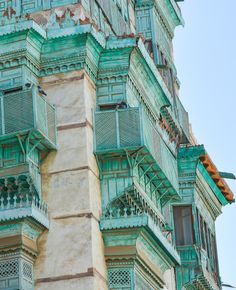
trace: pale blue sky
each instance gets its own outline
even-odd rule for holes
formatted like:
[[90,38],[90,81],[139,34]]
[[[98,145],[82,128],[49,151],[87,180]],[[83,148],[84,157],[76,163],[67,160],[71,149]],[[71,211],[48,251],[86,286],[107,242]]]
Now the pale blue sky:
[[[203,143],[212,159],[220,171],[226,171],[236,173],[236,134],[235,130],[236,118],[236,0],[212,1],[214,0],[185,0],[185,2],[181,3],[182,13],[185,20],[185,28],[179,27],[176,30],[174,46],[175,52],[175,59],[179,78],[181,82],[181,98],[189,114],[194,131],[199,143]],[[222,281],[236,286],[236,204],[226,206],[223,210],[223,214],[217,219],[217,235],[220,269]],[[228,183],[236,195],[236,180]]]

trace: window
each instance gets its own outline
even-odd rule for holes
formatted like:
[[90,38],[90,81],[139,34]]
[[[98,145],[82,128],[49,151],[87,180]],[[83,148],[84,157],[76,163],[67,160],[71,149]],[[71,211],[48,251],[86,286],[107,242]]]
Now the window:
[[194,244],[195,241],[193,229],[193,224],[192,207],[190,206],[176,206],[172,209],[174,209],[174,218],[175,232],[176,244],[177,246],[190,245]]
[[202,216],[200,216],[200,222],[201,236],[201,240],[203,249],[207,250],[206,249],[206,238],[204,228],[204,222]]
[[214,268],[215,272],[219,273],[218,272],[218,263],[217,248],[215,236],[212,235],[212,248],[213,256],[214,264]]
[[145,40],[144,46],[145,45],[147,51],[152,59],[154,59],[153,49],[153,45],[151,40]]
[[13,166],[24,162],[24,158],[21,147],[20,146],[18,143],[10,143],[8,144],[1,144],[0,148],[0,152],[1,168],[2,166],[4,167]]

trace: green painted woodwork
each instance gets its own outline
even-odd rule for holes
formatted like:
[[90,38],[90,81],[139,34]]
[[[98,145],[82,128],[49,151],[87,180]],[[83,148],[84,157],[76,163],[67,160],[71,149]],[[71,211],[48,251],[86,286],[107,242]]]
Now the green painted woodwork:
[[219,172],[220,176],[221,177],[227,179],[231,179],[235,180],[236,178],[236,177],[233,173],[225,172]]
[[[99,28],[103,28],[103,32],[104,30],[106,35],[107,35],[113,31],[118,35],[127,34],[131,33],[130,32],[129,25],[128,19],[129,20],[127,1],[128,0],[114,0],[108,1],[99,0],[95,1],[90,1],[92,10],[91,13],[93,18],[96,22]],[[102,27],[105,21],[104,17],[108,18],[110,24],[110,28],[109,31],[106,27]]]
[[[16,220],[24,218],[29,218],[39,223],[46,228],[49,228],[49,224],[47,208],[46,204],[36,196],[37,192],[31,188],[33,187],[30,182],[31,181],[27,181],[28,176],[20,176],[16,179],[15,177],[11,177],[17,181],[13,181],[8,178],[8,182],[6,187],[14,186],[16,188],[7,194],[3,190],[0,195],[0,223],[5,222],[11,220]],[[0,180],[0,181],[2,185],[2,180]]]
[[166,26],[170,28],[173,31],[176,26],[184,23],[183,18],[182,18],[180,9],[175,0],[163,0],[159,1],[155,0],[137,0],[136,3],[137,7],[142,7],[142,6],[147,9],[149,7],[155,7],[161,15],[163,17],[163,21],[165,21]]
[[90,24],[84,25],[79,25],[63,29],[59,28],[53,28],[48,30],[49,40],[43,45],[41,58],[42,64],[42,69],[39,75],[44,76],[59,73],[64,73],[71,71],[85,69],[89,76],[95,81],[98,69],[99,56],[104,45],[105,45],[105,41],[103,35],[95,30]]
[[[33,13],[38,11],[45,10],[59,6],[78,3],[78,1],[76,0],[23,0],[13,1],[5,0],[1,0],[0,3],[0,10],[1,14],[0,14],[2,19],[11,17],[13,16],[18,17],[27,13]],[[2,15],[4,14],[4,11],[6,15]]]
[[[56,20],[56,16],[55,12],[51,17],[53,18],[46,32],[44,28],[32,20],[22,22],[18,25],[12,24],[3,27],[0,31],[0,72],[5,77],[0,80],[0,89],[8,89],[16,86],[22,86],[28,82],[38,84],[37,77],[58,73],[64,73],[75,70],[85,69],[94,81],[97,74],[99,54],[105,44],[104,36],[100,33],[90,24],[79,25],[79,24],[68,27],[60,27]],[[11,67],[13,72],[15,69],[22,72],[16,74],[16,80],[11,78]],[[18,45],[10,46],[11,42],[16,42]],[[46,36],[48,40],[45,41]]]
[[[206,154],[206,151],[203,145],[201,145],[199,146],[184,147],[179,149],[178,158],[178,168],[179,172],[180,182],[183,182],[187,180],[185,179],[191,179],[191,181],[195,181],[197,177],[197,171],[200,175],[201,173],[201,178],[205,180],[205,183],[209,186],[211,190],[208,190],[209,194],[210,195],[214,194],[220,202],[223,206],[224,205],[228,204],[228,202],[214,182],[200,161],[200,157]],[[188,173],[188,178],[187,176]],[[213,202],[212,205],[213,207]]]
[[[24,290],[34,290],[34,274],[33,267],[35,258],[37,254],[37,248],[36,243],[39,236],[45,228],[43,219],[38,221],[33,217],[36,217],[36,211],[43,213],[43,208],[32,208],[33,215],[25,214],[25,204],[22,203],[22,211],[19,206],[18,211],[19,216],[18,220],[10,221],[10,220],[2,222],[2,218],[0,223],[0,237],[2,246],[0,250],[0,289],[3,290],[15,289]],[[2,247],[7,243],[3,241],[9,237],[14,237],[14,236],[22,238],[14,240],[10,238],[8,241],[7,247]],[[12,204],[6,211],[14,210]],[[2,211],[0,208],[0,216],[2,217]],[[25,243],[26,239],[29,243]],[[35,245],[32,247],[28,245]],[[46,215],[44,219],[46,221]]]
[[1,144],[3,148],[3,153],[1,156],[2,165],[0,168],[0,178],[2,178],[5,183],[8,178],[17,178],[17,175],[29,175],[34,186],[37,191],[37,195],[41,197],[41,184],[40,167],[39,169],[40,164],[39,153],[37,149],[35,149],[28,154],[25,154],[25,152],[22,152],[22,149],[19,143],[12,143],[8,144],[4,143],[6,144]]
[[[159,53],[160,50],[164,53],[167,58],[169,63],[173,66],[172,53],[172,36],[163,22],[157,12],[154,6],[147,5],[147,6],[140,5],[136,7],[137,31],[139,33],[143,35],[147,41],[151,41],[151,45],[150,50],[152,51],[154,60],[156,64],[161,64],[161,57]],[[161,49],[159,50],[156,48],[158,47]]]
[[109,289],[112,290],[133,290],[134,288],[134,276],[133,269],[131,268],[124,268],[120,267],[122,268],[112,268],[108,269],[108,279]]
[[182,201],[177,203],[173,203],[174,206],[192,205],[193,227],[193,232],[195,239],[194,245],[188,245],[178,246],[177,249],[181,258],[181,267],[176,267],[176,278],[177,290],[188,289],[196,289],[201,288],[209,290],[217,290],[221,289],[221,284],[219,276],[217,253],[215,241],[215,221],[217,217],[221,212],[221,206],[228,203],[223,195],[201,162],[200,157],[206,154],[205,147],[203,145],[199,146],[183,147],[179,149],[178,160],[178,166],[180,186],[180,190],[182,194]]
[[[151,118],[154,118],[154,122],[159,122],[160,114],[166,111],[165,118],[171,131],[175,132],[175,140],[179,139],[185,142],[189,139],[189,126],[188,115],[178,97],[173,99],[168,90],[161,76],[156,67],[155,67],[143,44],[139,40],[136,50],[136,41],[134,38],[122,39],[113,38],[108,39],[107,46],[107,50],[102,53],[99,63],[99,71],[97,85],[97,109],[109,106],[116,106],[119,102],[124,101],[133,107],[142,104]],[[174,139],[169,136],[166,139],[165,132],[162,132],[162,138],[168,143],[169,147],[173,147],[167,139]],[[140,53],[144,58],[140,59]],[[169,108],[165,107],[172,106]]]
[[218,199],[221,203],[223,205],[227,205],[228,203],[227,201],[219,189],[214,182],[205,168],[201,163],[199,163],[197,168],[204,178]]
[[120,267],[112,267],[108,269],[108,277],[109,289],[114,290],[132,290],[136,289],[138,290],[147,289],[152,290],[161,289],[161,286],[158,285],[154,283],[154,288],[149,277],[148,278],[137,270],[133,270],[133,268],[132,267],[128,268]]
[[[100,95],[99,88],[100,90],[100,83],[103,88],[105,84],[108,86],[107,81],[116,81],[117,85],[121,83],[126,83],[133,92],[137,102],[144,103],[151,112],[155,112],[158,115],[160,108],[165,105],[171,105],[172,99],[169,92],[164,83],[160,74],[155,66],[146,50],[144,45],[141,40],[131,37],[124,39],[110,37],[107,42],[107,50],[102,53],[99,61],[98,88],[98,104],[108,103],[112,101],[108,90],[102,94],[102,100],[99,99]],[[123,87],[121,94],[123,94],[122,98],[130,102],[135,102],[130,95],[127,95],[128,87]],[[126,76],[129,78],[120,78]]]
[[[189,118],[178,96],[179,83],[173,59],[172,42],[175,27],[183,23],[180,10],[175,0],[80,0],[24,0],[14,1],[0,0],[0,224],[0,239],[19,234],[35,242],[42,231],[49,226],[47,207],[42,199],[40,169],[41,158],[51,149],[56,149],[56,132],[55,109],[38,94],[36,88],[42,78],[57,74],[62,78],[69,72],[83,70],[90,78],[96,89],[96,106],[94,114],[94,148],[100,175],[102,210],[100,225],[104,240],[108,273],[109,289],[123,290],[160,289],[164,287],[164,272],[174,266],[176,273],[176,289],[221,289],[220,284],[215,241],[215,220],[221,212],[221,206],[228,203],[200,161],[200,157],[206,153],[204,146],[181,146],[190,142]],[[27,248],[29,255],[19,246],[19,255],[5,257],[0,248],[0,289],[14,288],[25,290],[33,289],[33,263],[36,252]],[[175,247],[177,229],[174,222],[173,206],[192,206],[194,244]],[[32,83],[32,89],[25,89],[25,83]],[[121,101],[126,102],[127,108],[120,109]]]
[[143,193],[142,196],[150,203],[155,207],[160,208],[161,204],[161,196],[157,186],[153,183],[153,179],[148,176],[148,172],[139,163],[129,162],[130,158],[126,156],[112,157],[110,158],[99,156],[99,161],[101,169],[101,174],[102,178],[101,183],[101,188],[103,193],[102,198],[103,204],[102,202],[103,212],[108,204],[117,198],[123,195],[126,190],[133,187],[138,188]]
[[[165,271],[175,264],[179,262],[179,257],[174,248],[169,252],[165,250],[165,246],[162,248],[156,241],[152,235],[143,227],[136,227],[138,226],[130,228],[110,229],[103,230],[103,236],[105,245],[111,254],[106,255],[108,270],[118,272],[124,268],[129,269],[131,274],[130,279],[134,279],[134,288],[130,289],[142,289],[143,285],[148,285],[148,289],[162,289],[164,285],[163,275]],[[119,249],[118,253],[113,252],[112,248]],[[131,276],[133,272],[134,277]]]
[[135,151],[140,149],[140,154],[146,156],[146,161],[151,168],[152,166],[159,178],[163,182],[164,190],[169,187],[169,194],[175,195],[178,190],[178,180],[177,165],[175,157],[169,150],[161,138],[158,132],[143,111],[139,108],[130,108],[126,109],[113,111],[96,112],[95,115],[95,152],[98,154],[103,154],[107,152],[115,152],[127,150],[130,151]]
[[100,226],[102,231],[119,229],[138,228],[146,229],[153,237],[155,240],[156,245],[162,248],[165,253],[176,263],[179,264],[180,262],[179,256],[173,246],[168,240],[167,235],[168,237],[168,232],[162,232],[162,231],[157,223],[150,215],[146,214],[138,214],[131,210],[127,209],[127,211],[121,211],[123,210],[117,212],[113,211],[110,215],[105,218],[101,220]]
[[17,289],[22,290],[26,289],[29,290],[33,290],[34,288],[33,271],[33,263],[30,261],[26,259],[19,257],[12,257],[10,258],[0,259],[0,289]]
[[[17,135],[25,135],[30,134],[31,138],[35,138],[37,143],[35,146],[41,145],[47,148],[52,149],[56,149],[56,131],[55,108],[51,105],[43,98],[36,93],[36,88],[31,90],[27,90],[19,91],[12,93],[6,94],[0,97],[0,140],[5,140]],[[12,117],[14,114],[14,120]]]
[[158,68],[160,73],[172,96],[175,97],[175,91],[173,87],[173,83],[175,82],[177,72],[173,62],[173,55],[172,40],[174,33],[174,28],[178,25],[182,23],[181,15],[177,5],[176,5],[175,1],[154,1],[138,0],[135,8],[136,12],[137,32],[145,37],[145,45],[150,55],[153,59]]
[[17,67],[19,68],[14,68],[1,71],[0,72],[0,87],[1,89],[8,88],[12,88],[21,86],[23,81],[23,76],[22,67]]

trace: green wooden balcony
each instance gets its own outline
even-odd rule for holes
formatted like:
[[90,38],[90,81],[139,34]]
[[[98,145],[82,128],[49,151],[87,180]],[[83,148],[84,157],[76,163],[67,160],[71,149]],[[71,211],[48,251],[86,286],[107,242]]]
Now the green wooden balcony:
[[125,190],[125,192],[112,200],[105,210],[101,219],[100,224],[101,231],[105,231],[127,229],[132,229],[136,228],[146,230],[154,238],[156,242],[164,251],[176,264],[180,264],[180,258],[175,248],[172,237],[172,232],[161,213],[152,203],[147,196],[138,185],[133,185]]
[[178,254],[174,246],[168,239],[164,233],[159,227],[156,220],[153,219],[150,215],[143,213],[138,213],[134,211],[130,211],[127,209],[123,209],[125,210],[120,210],[113,212],[108,216],[106,218],[102,218],[100,224],[101,231],[118,230],[130,228],[130,229],[137,228],[143,228],[147,230],[155,240],[160,247],[164,249],[164,250],[168,255],[176,264],[180,264],[180,259]]
[[171,196],[178,196],[178,179],[177,162],[174,154],[170,151],[160,135],[156,127],[152,123],[146,114],[139,108],[133,107],[135,108],[131,108],[109,111],[95,112],[94,120],[95,136],[95,153],[98,155],[111,155],[124,153],[128,153],[136,157],[145,169],[156,184],[161,194]]
[[29,161],[18,164],[13,165],[8,167],[4,167],[0,168],[0,181],[2,180],[6,180],[14,178],[18,179],[18,176],[28,176],[29,181],[30,180],[36,191],[38,196],[41,196],[41,177],[39,169],[40,168],[33,163]]
[[55,108],[51,105],[43,98],[36,93],[36,88],[33,89],[25,90],[0,96],[0,140],[5,140],[17,136],[29,135],[31,140],[33,140],[37,143],[37,147],[41,149],[45,148],[50,149],[56,149],[56,129]]
[[24,173],[26,174],[22,174],[7,176],[0,176],[0,223],[1,223],[13,220],[26,219],[30,219],[44,227],[47,228],[49,227],[49,223],[47,206],[43,200],[40,197],[38,192],[34,185],[34,181],[30,174]]
[[206,251],[204,251],[201,247],[193,246],[178,246],[177,249],[181,259],[181,264],[184,270],[177,270],[178,275],[182,276],[181,280],[184,282],[184,289],[189,290],[199,289],[214,290],[220,290],[220,285],[221,283],[217,273],[212,267],[210,260],[207,255]]

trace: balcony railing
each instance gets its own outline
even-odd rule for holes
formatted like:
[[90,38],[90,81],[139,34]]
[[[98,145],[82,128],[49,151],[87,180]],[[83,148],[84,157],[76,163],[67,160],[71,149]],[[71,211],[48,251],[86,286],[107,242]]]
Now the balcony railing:
[[41,200],[35,187],[29,174],[21,175],[13,176],[5,178],[0,178],[0,222],[19,219],[24,218],[31,218],[39,223],[48,229],[49,223],[47,206],[45,202]]
[[144,155],[150,156],[159,169],[163,177],[163,180],[167,180],[170,184],[168,185],[173,188],[175,192],[178,192],[178,181],[177,162],[174,155],[170,151],[153,124],[151,122],[146,114],[139,108],[130,108],[125,109],[110,111],[95,112],[95,150],[97,154],[103,154],[107,152],[117,152],[127,150],[132,150],[137,151],[137,149],[144,149]]
[[30,89],[4,95],[0,97],[0,140],[6,139],[15,135],[20,135],[28,133],[26,132],[31,132],[31,137],[37,138],[37,140],[41,140],[41,143],[48,148],[56,148],[56,131],[55,108],[48,103],[45,99],[40,96],[32,89]]
[[180,264],[180,258],[172,242],[168,237],[168,233],[165,229],[160,227],[160,220],[152,217],[147,211],[141,212],[138,210],[126,208],[121,209],[116,209],[112,211],[107,212],[106,216],[102,217],[100,225],[102,231],[109,230],[119,229],[136,228],[144,227],[145,228],[154,235],[157,241],[167,253],[171,256],[175,263]]

